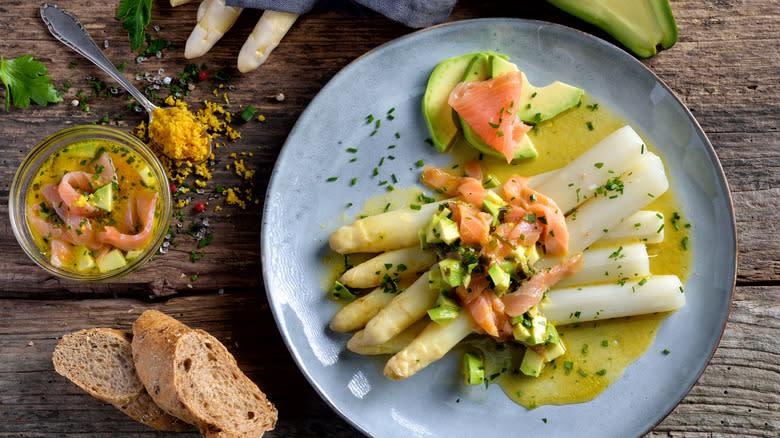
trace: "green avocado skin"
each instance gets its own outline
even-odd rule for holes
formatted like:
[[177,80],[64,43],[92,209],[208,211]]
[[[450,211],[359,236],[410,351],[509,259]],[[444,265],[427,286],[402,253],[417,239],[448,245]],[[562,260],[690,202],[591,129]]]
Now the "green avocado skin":
[[668,0],[637,0],[633,1],[619,0],[547,0],[548,2],[562,10],[588,22],[604,30],[637,56],[643,58],[653,57],[657,52],[659,47],[667,49],[673,46],[677,41],[678,31],[674,17]]

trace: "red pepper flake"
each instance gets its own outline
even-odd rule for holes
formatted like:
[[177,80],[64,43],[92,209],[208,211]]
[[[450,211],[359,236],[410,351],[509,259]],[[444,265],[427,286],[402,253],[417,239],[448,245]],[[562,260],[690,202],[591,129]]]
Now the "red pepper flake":
[[205,205],[203,202],[199,202],[194,205],[193,210],[197,213],[203,213],[205,210]]
[[200,82],[207,80],[208,76],[207,72],[204,70],[200,70],[198,73],[198,78]]

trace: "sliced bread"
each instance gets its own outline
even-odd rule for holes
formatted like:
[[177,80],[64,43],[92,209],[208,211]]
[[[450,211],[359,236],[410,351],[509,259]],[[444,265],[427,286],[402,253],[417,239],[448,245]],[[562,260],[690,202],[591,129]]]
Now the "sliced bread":
[[239,369],[233,356],[216,338],[201,330],[193,330],[161,312],[151,310],[143,313],[133,325],[133,355],[139,376],[156,403],[168,412],[186,421],[191,420],[199,427],[204,436],[230,438],[257,438],[276,426],[277,410],[261,390]]
[[135,420],[160,431],[182,431],[190,427],[173,416],[168,415],[153,403],[136,373],[133,365],[131,343],[129,334],[119,330],[107,328],[93,328],[79,331],[63,336],[55,348],[52,359],[56,372],[70,380],[92,396],[111,404]]

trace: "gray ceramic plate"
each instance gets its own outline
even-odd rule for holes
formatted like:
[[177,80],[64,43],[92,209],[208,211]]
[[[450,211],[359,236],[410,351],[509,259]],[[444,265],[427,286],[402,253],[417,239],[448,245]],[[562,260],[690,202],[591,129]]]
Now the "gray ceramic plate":
[[[373,436],[423,437],[495,436],[555,436],[636,436],[652,428],[682,399],[704,369],[718,343],[726,319],[735,278],[736,244],[734,217],[728,188],[713,148],[688,110],[650,71],[626,53],[598,39],[558,25],[515,19],[486,19],[451,23],[406,36],[369,52],[341,71],[327,84],[300,117],[281,152],[268,189],[263,218],[262,245],[264,278],[270,303],[280,331],[295,360],[316,390],[336,411],[362,431]],[[382,156],[386,157],[381,170],[386,180],[394,173],[398,178],[397,188],[416,184],[415,160],[446,166],[451,158],[436,153],[423,142],[428,136],[419,108],[428,74],[439,60],[479,49],[504,52],[525,69],[532,82],[544,84],[556,79],[580,86],[600,102],[616,111],[650,140],[664,154],[677,195],[694,227],[691,238],[695,248],[694,264],[686,286],[687,306],[665,320],[651,349],[627,369],[623,377],[590,403],[543,407],[530,411],[511,402],[495,384],[485,391],[466,391],[460,383],[456,357],[446,357],[405,382],[391,382],[381,375],[384,361],[358,356],[344,350],[348,336],[331,332],[326,325],[339,306],[326,298],[326,270],[323,263],[329,233],[352,217],[365,200],[382,192],[370,175]],[[392,107],[394,119],[385,121],[373,137],[365,119],[369,113],[384,117]],[[674,353],[666,357],[659,352],[666,347]],[[331,175],[340,177],[336,182],[326,182]],[[358,147],[358,153],[347,152],[348,147]]]

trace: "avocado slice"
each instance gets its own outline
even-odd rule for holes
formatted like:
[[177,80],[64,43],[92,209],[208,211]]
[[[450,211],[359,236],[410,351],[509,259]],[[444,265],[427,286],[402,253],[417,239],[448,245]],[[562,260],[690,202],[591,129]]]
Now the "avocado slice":
[[668,0],[643,0],[628,2],[624,0],[548,0],[549,3],[602,29],[608,33],[636,55],[643,58],[651,57],[657,53],[659,47],[666,49],[674,45],[678,36],[677,26]]
[[462,79],[472,59],[477,53],[470,53],[444,60],[436,66],[429,77],[427,85],[422,102],[422,112],[434,145],[438,151],[443,152],[449,149],[457,135],[459,130],[453,118],[453,111],[448,102],[451,91]]
[[89,196],[89,202],[90,204],[107,212],[111,212],[113,208],[113,184],[109,183],[103,186],[102,186]]
[[[524,72],[520,72],[522,82],[520,104],[517,110],[520,119],[527,123],[534,124],[550,119],[565,111],[578,105],[581,101],[584,91],[581,89],[559,81],[554,82],[544,87],[536,87],[529,82]],[[496,77],[505,73],[519,70],[516,65],[500,57],[490,57],[491,76]]]
[[[461,82],[481,81],[491,78],[491,59],[505,59],[490,52],[481,52],[474,56],[469,65],[463,77]],[[503,159],[505,158],[502,154],[485,143],[469,126],[459,115],[458,117],[463,134],[467,142],[481,153]],[[517,160],[536,157],[538,153],[529,136],[525,135],[516,149],[513,160]]]
[[454,118],[454,112],[448,103],[450,93],[457,84],[461,82],[471,61],[476,55],[483,54],[506,58],[506,55],[490,51],[474,52],[446,59],[440,62],[430,74],[422,101],[422,112],[433,143],[437,150],[441,152],[447,151],[454,142],[460,129]]

